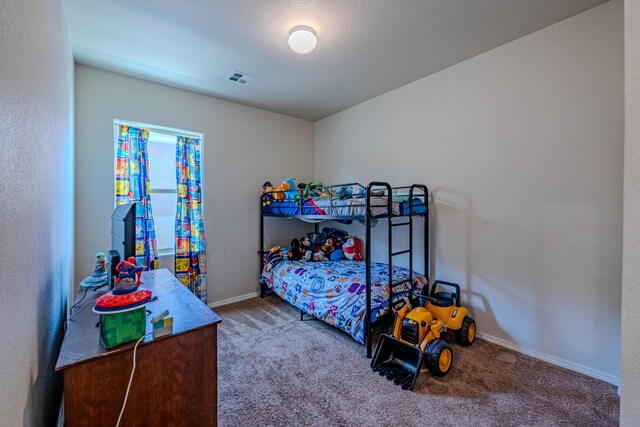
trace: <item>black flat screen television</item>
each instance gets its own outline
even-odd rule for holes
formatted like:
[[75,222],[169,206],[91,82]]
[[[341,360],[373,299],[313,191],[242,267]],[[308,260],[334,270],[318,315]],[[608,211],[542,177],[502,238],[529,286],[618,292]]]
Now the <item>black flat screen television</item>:
[[[115,269],[119,261],[126,260],[131,256],[135,256],[136,244],[136,202],[133,203],[118,205],[115,209],[112,215],[111,238],[111,246],[112,250],[110,253],[110,264],[111,273],[109,278],[112,279],[115,273]],[[116,251],[119,259],[116,259],[112,251]],[[111,279],[109,288],[113,288]]]

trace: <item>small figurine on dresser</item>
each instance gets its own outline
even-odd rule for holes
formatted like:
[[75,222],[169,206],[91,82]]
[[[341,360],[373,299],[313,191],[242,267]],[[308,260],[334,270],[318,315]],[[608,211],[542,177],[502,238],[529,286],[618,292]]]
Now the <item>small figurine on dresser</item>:
[[94,270],[92,274],[86,277],[80,282],[80,286],[84,288],[96,288],[101,287],[107,284],[108,280],[108,262],[106,256],[103,252],[97,252],[95,259],[95,266]]

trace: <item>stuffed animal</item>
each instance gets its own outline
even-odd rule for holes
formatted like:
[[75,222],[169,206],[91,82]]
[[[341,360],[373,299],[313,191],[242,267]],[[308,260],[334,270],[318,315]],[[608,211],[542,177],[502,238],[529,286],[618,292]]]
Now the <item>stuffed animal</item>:
[[265,271],[268,272],[274,267],[278,265],[283,259],[283,255],[281,251],[281,246],[275,246],[270,249],[265,253],[263,258],[266,263]]
[[342,249],[337,249],[333,251],[332,251],[330,255],[330,260],[333,261],[339,261],[345,259],[345,257],[344,253]]
[[274,186],[271,193],[273,196],[275,201],[281,201],[285,200],[285,194],[281,186]]
[[349,237],[342,247],[345,257],[350,260],[357,261],[362,261],[363,259],[361,253],[362,249],[362,245],[361,240],[353,237]]
[[305,255],[305,261],[311,261],[318,262],[323,261],[325,260],[325,256],[323,252],[318,252],[314,253],[310,251],[307,251]]
[[305,254],[310,250],[311,246],[311,240],[307,237],[302,237],[299,241],[301,255],[303,258]]
[[342,186],[335,190],[334,192],[334,196],[340,199],[344,199],[349,198],[352,196],[352,190],[351,186]]
[[297,239],[293,239],[291,243],[291,250],[289,254],[289,258],[292,260],[301,260],[303,256],[301,249],[301,244],[299,240]]
[[353,193],[353,197],[356,198],[364,198],[366,195],[366,189],[363,187],[359,185],[357,190],[354,192]]
[[263,192],[262,200],[262,204],[263,206],[267,206],[273,202],[274,201],[273,190],[274,190],[272,185],[270,181],[266,181],[262,186]]
[[347,233],[341,230],[334,228],[325,227],[321,230],[323,234],[329,237],[333,240],[333,246],[334,250],[341,249],[343,245],[347,238]]
[[311,243],[309,249],[312,253],[314,253],[320,251],[322,246],[326,241],[328,237],[329,236],[325,233],[308,233],[309,239]]
[[288,201],[294,201],[297,193],[295,183],[295,178],[286,178],[281,184],[281,188],[284,193],[285,199]]
[[300,203],[301,199],[303,201],[311,197],[317,197],[321,194],[317,189],[322,186],[322,183],[311,183],[307,184],[301,183],[297,185],[299,190],[294,199],[296,203]]
[[334,249],[333,246],[334,243],[332,238],[328,238],[323,245],[322,245],[320,249],[323,254],[324,252],[324,254],[326,258],[330,258],[330,256]]

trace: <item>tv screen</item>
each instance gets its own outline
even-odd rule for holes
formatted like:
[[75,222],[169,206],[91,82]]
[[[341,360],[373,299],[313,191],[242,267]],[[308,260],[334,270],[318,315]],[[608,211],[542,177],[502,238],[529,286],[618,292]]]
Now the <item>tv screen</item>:
[[136,226],[136,203],[130,203],[117,206],[112,215],[112,226],[111,230],[112,244],[112,249],[118,252],[121,260],[126,260],[131,256],[135,256]]

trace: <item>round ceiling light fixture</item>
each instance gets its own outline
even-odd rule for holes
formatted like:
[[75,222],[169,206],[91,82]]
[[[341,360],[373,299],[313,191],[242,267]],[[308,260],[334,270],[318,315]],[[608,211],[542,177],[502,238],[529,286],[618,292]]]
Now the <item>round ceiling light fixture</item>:
[[313,28],[306,26],[297,26],[292,28],[289,34],[288,43],[290,47],[295,53],[302,54],[307,54],[314,50],[317,44],[317,37]]

